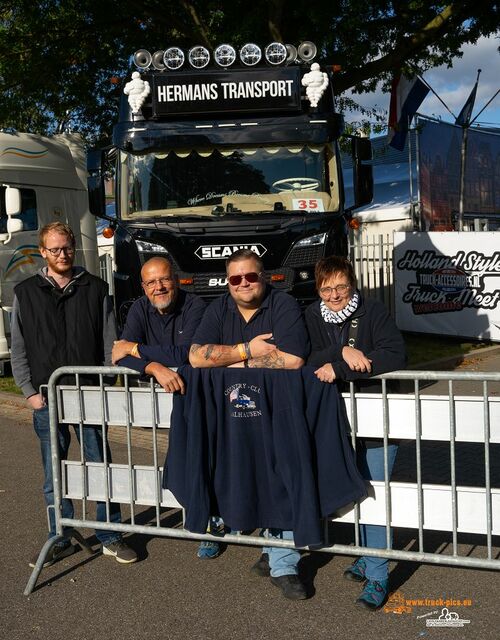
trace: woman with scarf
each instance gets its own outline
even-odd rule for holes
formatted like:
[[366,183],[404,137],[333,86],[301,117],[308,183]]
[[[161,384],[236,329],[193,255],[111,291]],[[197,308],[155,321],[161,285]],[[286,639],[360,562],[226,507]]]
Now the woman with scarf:
[[[342,390],[349,390],[345,383],[354,382],[356,392],[381,392],[381,381],[369,380],[372,376],[404,368],[406,364],[405,345],[401,334],[385,306],[377,300],[363,297],[356,285],[356,280],[352,264],[344,257],[330,256],[319,261],[314,270],[319,299],[306,309],[305,318],[311,341],[311,353],[306,364],[318,367],[315,372],[318,379],[326,383],[334,382],[340,385]],[[360,557],[343,573],[346,579],[365,584],[356,603],[370,610],[376,610],[384,604],[388,591],[388,559],[374,557]],[[366,480],[384,480],[384,464],[383,441],[379,439],[357,439],[356,446],[358,467]],[[386,549],[386,526],[361,525],[361,542],[364,547]],[[397,444],[390,443],[388,449],[389,477],[392,471],[397,452]]]

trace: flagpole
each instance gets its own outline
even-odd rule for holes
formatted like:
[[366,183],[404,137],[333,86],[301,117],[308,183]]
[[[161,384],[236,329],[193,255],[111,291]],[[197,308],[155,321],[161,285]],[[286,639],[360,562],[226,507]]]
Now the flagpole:
[[468,140],[468,131],[470,127],[472,112],[474,105],[481,69],[477,69],[477,75],[476,82],[464,106],[456,119],[455,124],[460,124],[463,129],[461,149],[461,160],[459,202],[458,231],[463,231],[464,217],[465,182],[466,157]]
[[464,213],[464,205],[465,183],[465,177],[466,157],[468,137],[468,127],[464,127],[463,131],[461,149],[461,156],[460,179],[459,202],[458,231],[463,231]]

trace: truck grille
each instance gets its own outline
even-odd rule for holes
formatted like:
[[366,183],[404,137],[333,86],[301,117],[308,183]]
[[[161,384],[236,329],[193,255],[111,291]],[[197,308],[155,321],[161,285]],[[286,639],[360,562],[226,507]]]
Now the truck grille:
[[315,264],[323,255],[324,249],[324,245],[314,245],[316,246],[304,247],[300,247],[292,248],[285,260],[284,264],[290,267],[301,267]]
[[[226,274],[222,272],[199,273],[195,274],[182,272],[178,272],[179,279],[190,278],[194,281],[192,285],[185,285],[181,284],[180,288],[188,292],[194,293],[205,296],[215,296],[227,292],[226,279]],[[287,291],[292,289],[294,278],[294,273],[292,269],[284,268],[285,269],[272,270],[266,273],[266,281],[273,285],[277,289]],[[276,273],[285,275],[285,281],[271,282],[271,275]]]

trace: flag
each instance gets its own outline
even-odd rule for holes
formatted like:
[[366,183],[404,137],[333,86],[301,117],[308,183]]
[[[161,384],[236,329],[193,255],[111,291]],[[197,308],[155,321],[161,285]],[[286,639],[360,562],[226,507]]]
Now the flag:
[[430,88],[418,77],[410,79],[403,75],[394,77],[392,84],[390,105],[389,120],[390,138],[389,145],[398,150],[403,150],[410,122],[428,93]]
[[458,116],[456,119],[455,124],[464,127],[468,127],[470,122],[473,109],[475,101],[478,84],[477,80],[468,98]]

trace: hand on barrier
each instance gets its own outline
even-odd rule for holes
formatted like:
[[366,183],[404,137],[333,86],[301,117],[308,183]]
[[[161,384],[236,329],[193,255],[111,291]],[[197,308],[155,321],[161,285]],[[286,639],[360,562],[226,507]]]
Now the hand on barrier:
[[135,342],[131,342],[126,340],[118,340],[114,341],[112,351],[112,364],[116,365],[118,361],[128,355],[133,355],[132,350],[136,344]]
[[276,350],[278,348],[273,344],[266,341],[268,340],[272,340],[273,336],[272,333],[258,335],[249,342],[249,345],[252,358],[257,358],[268,354]]
[[185,391],[185,383],[178,373],[158,363],[153,362],[148,364],[145,369],[145,372],[154,376],[157,382],[163,387],[165,391],[170,393],[179,392],[184,395]]
[[316,376],[320,381],[324,382],[329,383],[333,382],[336,378],[334,370],[330,363],[327,363],[321,367],[314,372]]
[[363,352],[353,347],[347,346],[343,348],[342,353],[343,358],[351,370],[359,372],[371,372],[371,360],[365,356]]

